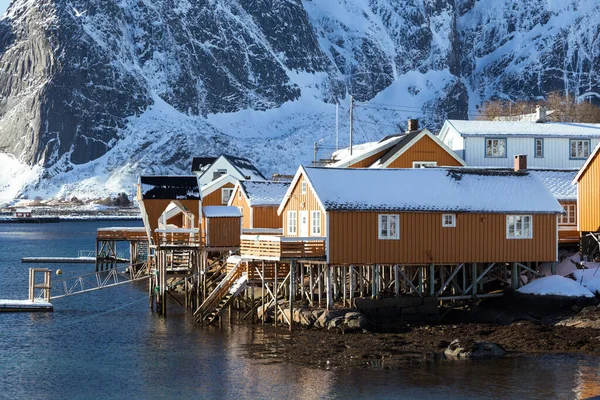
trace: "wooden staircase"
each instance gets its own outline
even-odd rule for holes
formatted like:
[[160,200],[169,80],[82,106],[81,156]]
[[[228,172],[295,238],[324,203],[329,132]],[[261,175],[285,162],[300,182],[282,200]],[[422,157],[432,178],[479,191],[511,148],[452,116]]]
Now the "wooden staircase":
[[228,306],[235,297],[241,293],[246,286],[247,282],[247,274],[243,269],[241,261],[238,261],[195,312],[194,317],[195,321],[210,324],[222,312],[224,308]]

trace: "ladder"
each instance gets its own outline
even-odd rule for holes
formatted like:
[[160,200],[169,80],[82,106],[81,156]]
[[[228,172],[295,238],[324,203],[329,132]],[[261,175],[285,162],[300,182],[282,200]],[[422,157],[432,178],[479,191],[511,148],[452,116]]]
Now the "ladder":
[[210,324],[231,302],[235,297],[241,293],[246,286],[247,282],[247,274],[243,269],[241,260],[239,260],[232,269],[210,294],[206,299],[194,313],[194,318],[196,322],[205,322]]

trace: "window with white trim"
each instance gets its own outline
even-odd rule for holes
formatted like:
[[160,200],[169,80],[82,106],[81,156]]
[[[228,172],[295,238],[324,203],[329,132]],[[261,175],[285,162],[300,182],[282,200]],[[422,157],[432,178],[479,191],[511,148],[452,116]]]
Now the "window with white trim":
[[233,193],[234,189],[232,188],[222,188],[221,190],[222,200],[222,204],[228,204],[230,198]]
[[395,214],[378,214],[378,238],[384,240],[399,239],[399,215]]
[[576,204],[565,204],[563,207],[565,211],[566,215],[559,215],[558,222],[559,225],[576,225]]
[[301,194],[306,194],[307,192],[307,182],[304,180],[302,180],[301,183]]
[[570,158],[577,159],[584,159],[588,157],[590,153],[590,139],[570,139]]
[[287,234],[292,235],[296,235],[297,233],[297,212],[295,211],[288,211],[287,214]]
[[542,158],[544,157],[543,153],[544,147],[543,142],[543,138],[536,138],[535,141],[535,158]]
[[456,215],[454,214],[442,214],[442,227],[456,227]]
[[485,139],[485,156],[489,158],[495,158],[493,157],[502,158],[506,158],[506,139]]
[[218,169],[218,170],[213,172],[213,180],[215,180],[221,177],[222,176],[227,174],[227,169]]
[[437,166],[437,162],[435,161],[413,161],[412,163],[412,167],[415,168],[422,168],[435,167]]
[[453,139],[448,139],[447,144],[447,146],[451,149],[453,149]]
[[319,211],[311,211],[311,236],[320,236],[321,234],[321,212]]
[[506,239],[532,239],[532,215],[506,215]]

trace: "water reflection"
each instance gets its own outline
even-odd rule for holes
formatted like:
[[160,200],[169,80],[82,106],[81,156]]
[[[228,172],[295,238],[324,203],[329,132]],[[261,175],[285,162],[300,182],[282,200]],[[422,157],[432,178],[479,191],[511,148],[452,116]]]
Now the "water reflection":
[[586,364],[580,365],[576,374],[576,378],[577,386],[575,390],[578,399],[600,399],[600,365],[590,365]]

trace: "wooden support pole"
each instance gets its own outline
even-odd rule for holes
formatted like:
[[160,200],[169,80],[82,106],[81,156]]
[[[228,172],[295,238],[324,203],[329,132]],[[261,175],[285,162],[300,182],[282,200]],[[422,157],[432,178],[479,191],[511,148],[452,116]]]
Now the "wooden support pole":
[[323,271],[323,267],[320,263],[317,269],[318,276],[317,274],[318,286],[318,303],[319,309],[322,305],[322,296],[323,288],[322,290]]
[[354,279],[355,279],[354,266],[350,264],[349,269],[349,307],[353,307],[353,301],[355,288],[355,284]]
[[293,305],[295,297],[295,273],[296,261],[292,260],[290,263],[290,279],[289,302],[289,318],[290,316],[289,324],[289,331],[291,332],[293,329],[293,318],[294,320],[293,311]]
[[264,280],[265,272],[265,263],[266,262],[262,261],[261,282],[261,301],[262,315],[262,319],[261,324],[265,325],[264,324],[266,316],[265,313],[266,313],[265,302],[265,278]]
[[309,273],[309,294],[309,303],[312,308],[313,305],[314,298],[313,293],[313,282],[314,284],[313,275],[313,265],[309,265],[308,269]]
[[433,297],[435,294],[435,265],[430,263],[429,268],[429,295]]
[[370,265],[371,271],[371,296],[374,300],[375,299],[377,295],[377,278],[378,280],[377,271],[377,265],[372,265],[371,267]]
[[394,282],[395,296],[396,298],[400,297],[400,286],[399,271],[399,267],[398,265],[394,265]]
[[417,266],[417,278],[418,276],[417,288],[419,295],[422,296],[424,291],[423,272],[423,267],[421,266]]
[[556,275],[557,273],[557,262],[555,261],[556,262],[552,262],[551,267],[551,273],[552,275]]
[[325,265],[327,275],[326,284],[326,298],[327,304],[326,309],[329,310],[334,307],[333,306],[332,288],[331,286],[332,274],[331,267],[329,264]]
[[277,277],[278,273],[278,264],[279,263],[275,262],[274,269],[274,286],[273,288],[274,302],[275,307],[274,311],[274,315],[275,319],[274,322],[274,326],[277,327],[278,307],[278,299],[277,301],[278,293]]
[[511,275],[512,285],[513,290],[517,290],[519,287],[520,278],[519,273],[519,267],[517,263],[513,261],[512,266],[512,271]]
[[477,282],[478,270],[477,263],[473,263],[472,266],[472,295],[475,296],[477,295]]

